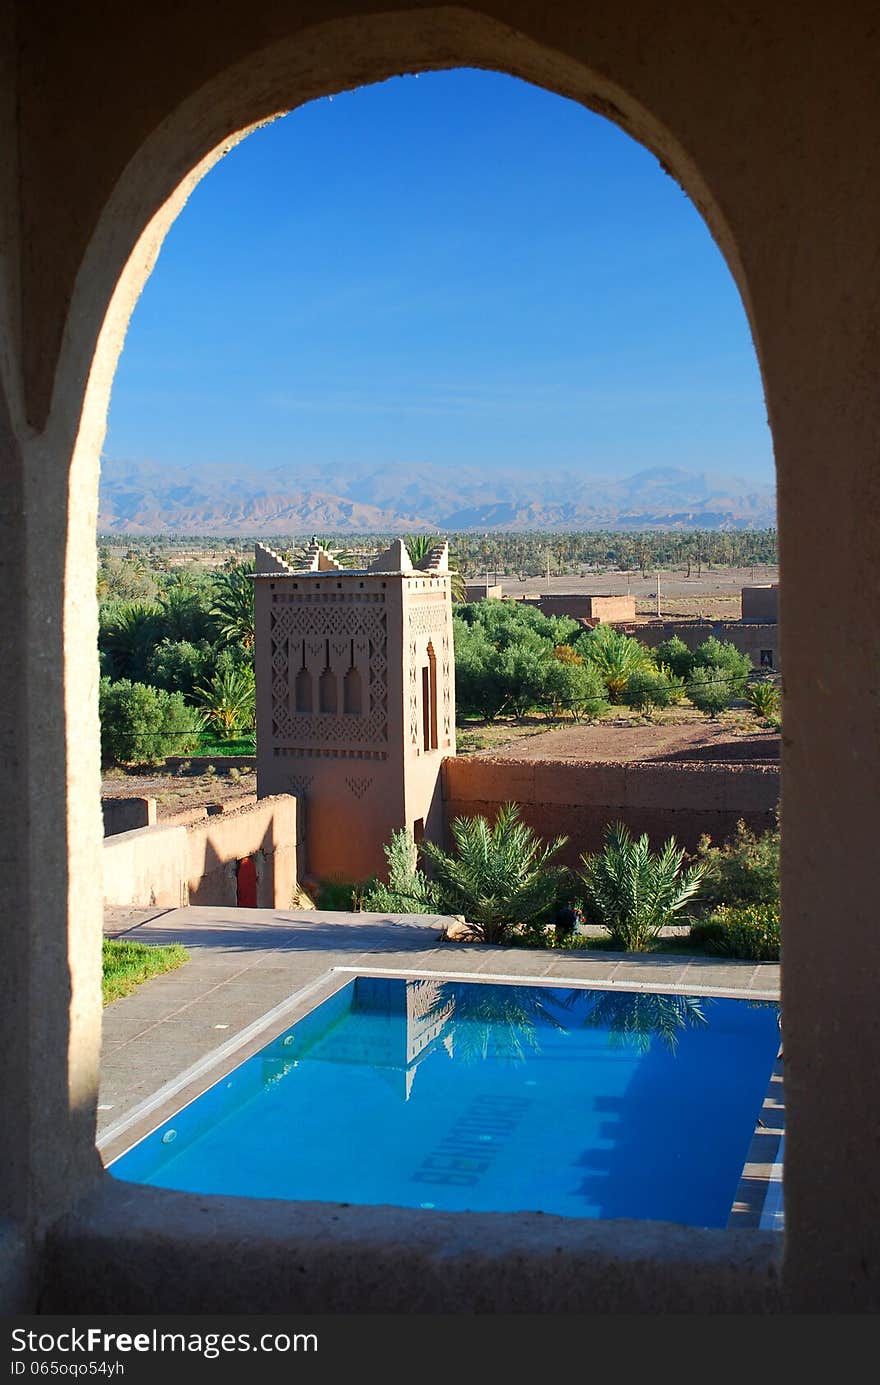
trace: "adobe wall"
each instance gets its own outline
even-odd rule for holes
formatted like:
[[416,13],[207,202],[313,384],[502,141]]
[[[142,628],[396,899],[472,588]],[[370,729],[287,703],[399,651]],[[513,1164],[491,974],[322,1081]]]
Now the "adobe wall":
[[297,801],[288,794],[260,800],[256,805],[209,818],[187,829],[187,882],[189,903],[196,905],[235,904],[237,899],[236,863],[246,856],[253,856],[257,870],[257,907],[289,908],[297,888]]
[[476,582],[466,584],[466,599],[468,603],[476,602],[489,599],[503,599],[503,588],[501,584],[489,584]]
[[138,796],[102,798],[102,811],[105,836],[113,835],[155,825],[157,821],[157,807],[155,798]]
[[608,622],[634,620],[636,613],[634,596],[628,595],[595,595],[572,593],[562,593],[520,598],[525,604],[536,606],[544,616],[568,616],[575,619],[596,620]]
[[103,850],[104,905],[152,906],[233,905],[237,903],[237,864],[244,856],[254,857],[257,876],[257,907],[290,908],[297,888],[297,805],[293,796],[279,795],[239,809],[187,823],[155,826],[121,833],[105,839]]
[[102,856],[104,905],[153,906],[179,907],[188,903],[187,881],[188,875],[187,829],[183,826],[158,826],[128,830],[105,838]]
[[619,819],[636,833],[647,832],[655,849],[671,835],[690,850],[695,849],[701,835],[706,832],[718,843],[730,835],[741,817],[757,833],[775,825],[779,796],[780,778],[778,765],[738,765],[632,762],[624,764],[496,759],[480,756],[462,756],[443,761],[444,806],[447,823],[455,816],[495,815],[502,804],[513,801],[520,805],[522,818],[546,840],[564,833],[570,839],[560,859],[576,868],[581,853],[599,850],[607,823]]
[[743,621],[764,622],[779,622],[778,583],[744,586],[741,590],[741,616]]

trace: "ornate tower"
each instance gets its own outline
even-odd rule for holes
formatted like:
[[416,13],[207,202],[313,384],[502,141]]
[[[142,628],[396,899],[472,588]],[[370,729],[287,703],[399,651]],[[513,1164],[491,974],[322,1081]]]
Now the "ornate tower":
[[261,544],[256,546],[255,603],[257,700],[258,794],[295,793],[304,814],[308,874],[357,880],[386,869],[383,846],[394,829],[407,826],[416,836],[441,841],[443,828],[440,780],[441,759],[455,753],[454,661],[447,544],[439,545],[416,567],[402,542],[398,540],[365,570],[344,569],[314,541],[301,569],[294,569]]

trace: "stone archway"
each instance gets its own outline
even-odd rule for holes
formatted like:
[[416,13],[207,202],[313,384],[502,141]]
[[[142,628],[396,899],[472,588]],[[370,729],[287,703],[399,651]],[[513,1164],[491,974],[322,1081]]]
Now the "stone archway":
[[[877,1304],[880,1273],[880,1185],[873,1162],[880,1119],[851,1062],[854,1050],[868,1071],[880,1060],[872,994],[878,980],[871,871],[880,729],[873,668],[880,658],[873,525],[880,507],[875,456],[880,413],[874,386],[880,303],[874,234],[880,154],[872,134],[880,40],[874,30],[823,12],[807,27],[794,0],[772,7],[661,6],[634,0],[623,25],[616,4],[561,5],[539,19],[524,0],[499,0],[493,11],[403,3],[378,14],[352,0],[341,13],[316,0],[292,17],[285,0],[262,0],[247,14],[229,0],[198,0],[182,15],[142,10],[108,20],[97,0],[60,15],[38,0],[0,30],[5,86],[4,259],[0,306],[4,329],[2,442],[6,456],[4,550],[10,569],[2,626],[11,664],[21,670],[4,715],[10,770],[5,840],[25,864],[18,896],[7,901],[21,921],[8,966],[7,1049],[27,1056],[7,1073],[10,1097],[29,1116],[6,1150],[11,1213],[30,1228],[46,1226],[100,1177],[92,1140],[98,1051],[99,821],[94,530],[99,456],[112,377],[130,313],[169,226],[198,178],[252,125],[319,95],[412,70],[481,65],[521,76],[606,114],[653,151],[694,200],[721,248],[745,302],[764,377],[778,466],[786,684],[783,817],[788,1096],[786,1285],[798,1307]],[[845,610],[816,578],[815,555],[830,545]],[[89,63],[99,52],[107,80],[100,86]],[[848,946],[827,945],[830,918]]]

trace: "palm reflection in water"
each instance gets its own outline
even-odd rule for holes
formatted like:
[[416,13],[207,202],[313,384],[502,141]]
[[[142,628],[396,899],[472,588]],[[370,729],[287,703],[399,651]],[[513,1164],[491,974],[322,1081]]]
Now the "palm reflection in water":
[[456,1060],[471,1063],[489,1058],[518,1063],[541,1052],[541,1031],[548,1028],[560,1034],[581,1028],[608,1030],[610,1046],[631,1047],[645,1054],[656,1037],[673,1054],[677,1051],[679,1031],[707,1025],[704,1007],[711,999],[686,996],[574,989],[564,992],[553,988],[477,983],[446,983],[439,987],[430,1011],[435,1015],[446,1012],[445,1035],[453,1035]]
[[649,993],[595,992],[593,1003],[583,1022],[585,1028],[608,1029],[610,1046],[635,1048],[639,1052],[648,1053],[655,1037],[673,1054],[677,1051],[679,1031],[699,1028],[708,1024],[703,1008],[707,998]]
[[475,1062],[490,1058],[517,1063],[541,1052],[539,1036],[541,1026],[565,1033],[568,1027],[554,1012],[567,998],[560,1000],[560,993],[549,988],[477,983],[443,983],[432,1006],[433,1014],[448,1010],[447,1026],[453,1035],[456,1061]]

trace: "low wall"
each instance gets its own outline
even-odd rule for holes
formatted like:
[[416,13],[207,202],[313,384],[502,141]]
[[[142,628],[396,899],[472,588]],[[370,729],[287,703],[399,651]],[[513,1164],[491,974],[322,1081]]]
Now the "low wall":
[[119,833],[105,838],[103,845],[103,884],[105,905],[146,907],[153,906],[179,907],[188,903],[187,876],[187,829],[183,826],[156,825]]
[[257,907],[286,908],[292,905],[297,888],[298,817],[296,799],[289,795],[276,795],[232,811],[182,824],[146,827],[105,838],[103,850],[104,905],[129,906],[237,905],[237,866],[244,857],[252,857],[256,868]]
[[164,825],[183,825],[189,827],[203,823],[210,818],[222,815],[228,816],[244,809],[254,807],[259,802],[256,793],[243,795],[234,799],[214,802],[181,809],[175,813],[166,815],[163,819]]
[[621,820],[636,834],[647,832],[655,849],[671,835],[691,851],[705,832],[717,843],[730,836],[740,818],[758,833],[775,825],[780,783],[779,765],[686,764],[649,762],[607,763],[495,759],[481,756],[448,757],[443,764],[444,807],[447,824],[454,816],[494,816],[501,805],[512,800],[520,806],[522,818],[546,840],[563,833],[570,839],[560,859],[577,867],[580,853],[596,851],[602,846],[605,828],[610,821]]
[[128,796],[124,797],[102,797],[102,810],[105,836],[131,831],[141,827],[154,826],[157,821],[157,810],[156,799],[152,797]]

